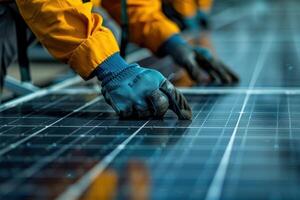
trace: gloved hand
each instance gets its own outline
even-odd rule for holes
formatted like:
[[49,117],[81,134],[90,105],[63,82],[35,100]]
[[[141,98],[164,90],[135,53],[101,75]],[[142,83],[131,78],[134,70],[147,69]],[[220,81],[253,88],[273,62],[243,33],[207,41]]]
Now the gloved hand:
[[234,84],[239,83],[239,78],[226,66],[220,61],[214,58],[208,50],[200,47],[193,47],[186,42],[178,35],[174,35],[163,44],[160,48],[158,52],[159,55],[170,55],[174,60],[178,64],[182,67],[186,69],[190,77],[195,81],[200,84],[205,85],[211,84],[215,85]]
[[168,109],[170,109],[176,113],[179,119],[191,119],[192,115],[191,110],[185,98],[162,74],[155,70],[143,68],[136,64],[128,65],[117,53],[112,56],[102,63],[95,73],[102,82],[102,93],[107,103],[112,106],[112,107],[121,118],[130,118],[143,119],[153,117],[160,118],[164,116]]

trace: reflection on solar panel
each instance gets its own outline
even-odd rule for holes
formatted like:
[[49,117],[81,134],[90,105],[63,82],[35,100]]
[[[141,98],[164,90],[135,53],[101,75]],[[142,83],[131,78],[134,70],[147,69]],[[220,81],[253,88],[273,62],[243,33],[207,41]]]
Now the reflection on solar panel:
[[[241,75],[242,83],[238,88],[204,88],[183,89],[192,107],[194,115],[192,121],[178,121],[170,111],[164,120],[134,121],[119,121],[113,112],[96,92],[71,94],[69,90],[54,92],[2,110],[0,114],[0,199],[166,199],[229,199],[300,199],[300,123],[300,102],[299,33],[299,1],[273,1],[255,1],[239,2],[234,7],[228,8],[213,17],[215,29],[211,36],[220,57],[231,65]],[[224,9],[224,4],[216,4],[216,11]]]

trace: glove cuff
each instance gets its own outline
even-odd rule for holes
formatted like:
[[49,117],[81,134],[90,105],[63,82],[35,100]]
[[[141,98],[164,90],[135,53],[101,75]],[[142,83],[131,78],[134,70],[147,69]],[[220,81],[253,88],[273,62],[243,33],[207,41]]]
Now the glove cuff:
[[180,64],[182,59],[179,59],[184,55],[188,55],[186,54],[194,52],[198,53],[206,58],[206,59],[211,60],[213,57],[209,50],[205,48],[203,48],[199,46],[193,47],[184,40],[180,35],[176,34],[172,36],[166,41],[162,44],[158,52],[159,56],[163,56],[170,55],[176,62]]
[[184,17],[183,19],[183,23],[185,27],[183,27],[189,30],[198,30],[199,28],[199,26],[197,20],[197,15],[195,15],[191,17]]
[[104,81],[107,79],[110,79],[121,71],[122,71],[129,67],[129,63],[128,65],[125,60],[120,56],[119,52],[116,53],[109,57],[99,65],[95,72],[94,72],[98,79],[103,82]]
[[171,55],[175,53],[177,51],[180,46],[185,45],[188,43],[178,34],[174,34],[164,42],[163,42],[158,51],[157,54],[162,57],[167,55]]
[[119,87],[119,85],[130,77],[131,77],[137,74],[143,70],[138,64],[132,64],[118,72],[113,74],[108,77],[105,77],[102,81],[102,85],[100,85],[104,88],[105,87],[108,91],[112,90],[116,87]]
[[209,14],[209,10],[202,10],[200,9],[198,10],[196,15],[198,19],[207,19]]

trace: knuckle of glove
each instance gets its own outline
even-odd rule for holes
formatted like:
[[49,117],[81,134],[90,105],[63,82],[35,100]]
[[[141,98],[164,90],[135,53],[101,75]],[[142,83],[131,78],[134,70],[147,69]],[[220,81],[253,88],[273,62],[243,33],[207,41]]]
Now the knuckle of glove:
[[155,116],[160,117],[164,115],[167,111],[169,107],[169,104],[168,97],[163,93],[159,90],[157,90],[152,93],[152,94],[148,96],[148,100],[151,102],[149,104],[151,105],[154,117]]

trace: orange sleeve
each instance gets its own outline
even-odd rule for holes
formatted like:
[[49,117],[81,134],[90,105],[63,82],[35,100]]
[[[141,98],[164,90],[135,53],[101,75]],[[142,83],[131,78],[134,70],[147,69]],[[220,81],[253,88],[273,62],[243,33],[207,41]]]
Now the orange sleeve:
[[171,0],[172,5],[175,10],[184,17],[192,17],[196,15],[197,9],[197,5],[195,1],[196,0]]
[[197,0],[198,8],[198,9],[208,12],[211,10],[213,4],[213,0]]
[[95,6],[96,7],[100,7],[101,5],[101,0],[91,0],[91,1],[94,7]]
[[80,75],[85,79],[88,79],[95,68],[111,55],[119,51],[118,45],[111,31],[102,26],[102,17],[96,14],[91,14],[92,3],[84,3],[80,0],[16,0],[17,4],[21,14],[28,25],[40,41],[54,57],[68,64]]
[[[129,21],[129,32],[130,40],[142,46],[150,49],[151,51],[156,52],[162,43],[167,40],[171,36],[179,32],[179,28],[164,15],[161,10],[161,4],[160,0],[127,0],[127,6]],[[102,5],[119,24],[120,22],[121,4],[121,0],[102,0]]]

